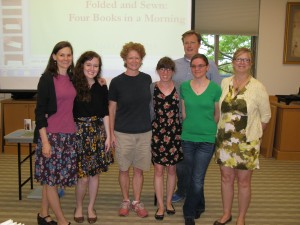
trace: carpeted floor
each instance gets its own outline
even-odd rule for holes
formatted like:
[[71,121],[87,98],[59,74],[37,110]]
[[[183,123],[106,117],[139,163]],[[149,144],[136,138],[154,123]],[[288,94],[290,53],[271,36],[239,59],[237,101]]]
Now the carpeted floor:
[[[279,161],[272,159],[267,159],[261,158],[261,169],[254,172],[252,187],[252,201],[247,216],[246,225],[300,225],[300,161]],[[96,206],[97,213],[99,218],[96,224],[103,225],[116,225],[120,224],[129,225],[136,225],[141,224],[150,225],[165,224],[180,225],[185,224],[182,215],[182,202],[176,203],[175,207],[177,211],[174,216],[165,216],[164,221],[155,221],[154,216],[156,208],[153,204],[153,169],[149,172],[145,173],[145,178],[142,196],[142,200],[149,212],[149,217],[142,219],[137,217],[133,211],[128,217],[118,217],[117,212],[120,204],[121,198],[120,190],[118,182],[118,172],[117,165],[115,164],[110,167],[109,172],[101,174],[99,190]],[[31,192],[30,185],[28,182],[23,188],[23,200],[18,201],[17,172],[17,157],[9,155],[1,154],[0,157],[0,223],[9,219],[29,225],[37,225],[36,216],[40,206],[40,199],[28,199],[27,197]],[[220,176],[218,166],[212,162],[209,167],[206,178],[205,190],[206,200],[206,212],[196,222],[197,225],[211,225],[222,214],[222,206],[220,194]],[[74,225],[73,214],[75,203],[74,192],[74,188],[69,188],[65,190],[65,196],[61,199],[62,207],[67,218]],[[229,223],[234,225],[237,212],[237,201],[235,197],[233,211],[233,222]],[[28,176],[29,172],[29,163],[23,164],[23,177]],[[34,183],[36,189],[39,185]],[[87,203],[87,198],[86,196],[85,207]],[[86,220],[83,225],[88,224]]]

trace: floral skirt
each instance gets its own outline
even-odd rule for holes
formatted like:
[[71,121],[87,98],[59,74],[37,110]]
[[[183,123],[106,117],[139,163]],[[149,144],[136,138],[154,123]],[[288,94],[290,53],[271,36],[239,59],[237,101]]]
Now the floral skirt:
[[84,117],[76,118],[77,131],[76,135],[77,145],[78,177],[81,178],[87,176],[93,176],[102,172],[106,172],[108,170],[108,166],[113,163],[113,156],[110,150],[105,154],[105,144],[106,136],[105,129],[103,124],[103,120],[94,116],[92,117]]
[[58,186],[62,187],[75,185],[77,182],[77,157],[75,149],[76,140],[75,133],[47,133],[48,140],[52,148],[51,153],[51,157],[49,158],[44,157],[42,153],[42,146],[41,139],[39,139],[36,149],[35,162],[35,179],[41,183],[41,185]]

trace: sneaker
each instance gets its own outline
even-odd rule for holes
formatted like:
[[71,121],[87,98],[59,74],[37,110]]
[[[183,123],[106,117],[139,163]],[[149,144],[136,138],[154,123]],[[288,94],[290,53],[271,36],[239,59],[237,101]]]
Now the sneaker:
[[148,213],[146,209],[144,208],[144,204],[140,202],[136,202],[134,205],[132,202],[131,208],[132,206],[132,210],[136,212],[139,217],[143,218],[148,216]]
[[180,196],[176,193],[174,193],[172,197],[172,203],[175,203],[180,201],[184,199],[184,197]]
[[123,201],[120,206],[119,212],[119,216],[127,216],[129,215],[130,205],[130,200],[126,200],[128,201]]

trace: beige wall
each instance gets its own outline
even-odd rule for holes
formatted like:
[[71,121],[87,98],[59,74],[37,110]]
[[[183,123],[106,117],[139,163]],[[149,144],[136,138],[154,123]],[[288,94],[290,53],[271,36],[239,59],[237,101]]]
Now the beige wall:
[[[261,81],[266,86],[267,90],[270,95],[281,94],[285,95],[298,93],[300,85],[300,64],[283,64],[284,33],[285,29],[285,22],[286,4],[289,0],[261,0],[260,7],[259,32],[257,64],[257,79]],[[293,0],[293,2],[300,2],[300,0]]]

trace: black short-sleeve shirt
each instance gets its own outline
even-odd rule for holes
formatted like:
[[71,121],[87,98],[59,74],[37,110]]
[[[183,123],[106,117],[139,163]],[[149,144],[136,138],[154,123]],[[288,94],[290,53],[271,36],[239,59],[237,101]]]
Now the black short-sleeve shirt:
[[117,107],[116,112],[114,129],[119,132],[128,133],[142,133],[147,132],[151,130],[150,109],[149,107],[151,98],[150,89],[150,85],[152,82],[151,76],[145,73],[141,72],[136,76],[129,76],[123,73],[116,77],[112,79],[109,88],[109,101],[113,101],[117,103]]

